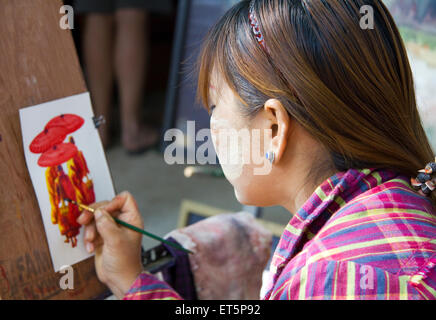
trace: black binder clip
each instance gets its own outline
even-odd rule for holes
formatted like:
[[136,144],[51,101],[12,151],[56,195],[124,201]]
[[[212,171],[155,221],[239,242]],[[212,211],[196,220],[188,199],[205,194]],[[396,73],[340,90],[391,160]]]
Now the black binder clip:
[[158,272],[174,264],[175,263],[175,259],[172,255],[163,244],[162,244],[150,249],[146,251],[141,248],[141,252],[142,264],[145,270],[153,274]]
[[93,119],[94,125],[97,130],[101,125],[106,123],[106,121],[103,115],[98,116],[100,117],[95,117],[94,115]]

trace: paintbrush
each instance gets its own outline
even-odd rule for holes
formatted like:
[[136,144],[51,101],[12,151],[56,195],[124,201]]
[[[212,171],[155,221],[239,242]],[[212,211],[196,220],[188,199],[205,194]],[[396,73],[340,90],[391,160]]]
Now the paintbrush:
[[[193,254],[193,252],[184,248],[181,246],[175,243],[166,240],[160,237],[148,232],[144,230],[127,223],[114,217],[113,218],[116,223],[117,223],[132,230],[140,233],[170,246],[179,250],[181,250],[187,253]],[[96,209],[94,209],[88,206],[79,203],[73,200],[69,199],[64,199],[67,201],[80,207],[81,209],[86,210],[92,213],[94,213]]]

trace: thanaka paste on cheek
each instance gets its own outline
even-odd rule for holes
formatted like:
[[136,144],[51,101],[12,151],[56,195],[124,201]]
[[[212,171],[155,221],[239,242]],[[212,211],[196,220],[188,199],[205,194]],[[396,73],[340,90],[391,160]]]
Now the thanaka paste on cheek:
[[234,136],[232,138],[231,132],[236,130],[237,132],[244,127],[239,123],[232,123],[225,119],[217,119],[212,116],[210,124],[211,126],[211,135],[214,146],[224,173],[227,179],[231,182],[240,177],[243,171],[244,162],[243,159],[243,147],[241,143],[241,139],[233,140]]

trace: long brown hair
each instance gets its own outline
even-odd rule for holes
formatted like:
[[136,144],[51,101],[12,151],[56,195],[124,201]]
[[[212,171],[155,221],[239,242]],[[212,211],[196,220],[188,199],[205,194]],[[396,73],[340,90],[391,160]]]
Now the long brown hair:
[[[268,50],[262,50],[251,29],[248,17],[250,1],[242,1],[233,6],[212,28],[205,39],[199,60],[198,95],[204,106],[209,107],[209,90],[211,70],[215,67],[241,102],[241,110],[249,116],[255,115],[269,98],[279,99],[292,117],[326,147],[337,170],[345,171],[351,168],[388,168],[412,177],[429,162],[434,161],[434,154],[422,125],[417,108],[412,74],[404,44],[392,17],[381,0],[254,0],[254,7]],[[359,11],[363,5],[370,5],[374,12],[374,29],[361,29],[360,22],[363,16]],[[436,205],[436,195],[432,194],[432,200]]]

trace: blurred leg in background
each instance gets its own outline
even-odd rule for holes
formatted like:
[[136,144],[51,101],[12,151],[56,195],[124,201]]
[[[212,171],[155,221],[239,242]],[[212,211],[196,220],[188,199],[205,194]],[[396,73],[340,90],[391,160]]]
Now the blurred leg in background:
[[144,104],[144,95],[150,46],[149,35],[149,13],[148,8],[153,1],[137,0],[75,0],[74,5],[78,13],[83,15],[82,36],[82,56],[86,71],[87,82],[91,95],[95,114],[104,116],[107,123],[99,128],[101,139],[106,148],[111,142],[110,133],[114,91],[114,81],[116,81],[118,92],[120,110],[121,130],[121,141],[124,148],[130,153],[139,153],[156,144],[159,138],[158,130],[144,124],[142,112]]
[[107,147],[110,142],[110,130],[112,102],[113,94],[114,77],[113,58],[114,60],[113,49],[114,43],[113,34],[114,18],[112,14],[102,13],[90,13],[85,16],[84,21],[82,37],[83,57],[86,66],[88,87],[91,93],[95,116],[103,115],[107,123],[99,128],[101,138],[104,146]]
[[158,131],[144,124],[142,120],[142,110],[150,44],[149,41],[149,25],[148,23],[149,15],[148,11],[131,8],[120,8],[115,12],[116,28],[115,61],[115,67],[120,96],[121,124],[122,131],[121,138],[122,143],[125,149],[130,152],[139,152],[146,148],[155,144],[159,137]]

